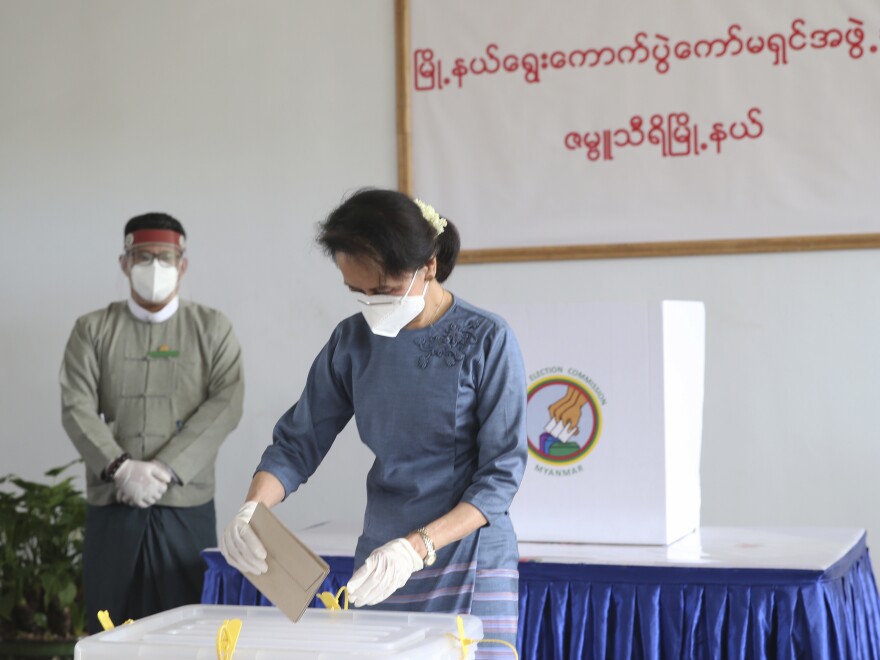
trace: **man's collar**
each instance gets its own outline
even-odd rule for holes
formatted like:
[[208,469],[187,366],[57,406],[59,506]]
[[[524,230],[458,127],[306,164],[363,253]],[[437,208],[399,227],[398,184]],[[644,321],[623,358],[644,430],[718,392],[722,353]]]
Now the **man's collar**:
[[128,299],[128,306],[130,311],[138,320],[149,323],[161,323],[169,319],[175,314],[179,307],[179,298],[175,295],[173,299],[157,312],[151,312],[143,308],[131,298]]

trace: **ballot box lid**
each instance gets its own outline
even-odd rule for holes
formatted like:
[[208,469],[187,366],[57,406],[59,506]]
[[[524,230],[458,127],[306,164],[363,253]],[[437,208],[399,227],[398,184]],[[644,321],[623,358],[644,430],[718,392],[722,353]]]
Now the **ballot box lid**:
[[[294,624],[274,607],[255,607],[212,605],[188,605],[163,612],[81,639],[75,647],[75,660],[134,658],[153,658],[163,660],[217,659],[216,641],[218,632],[225,620],[241,619],[242,627],[233,656],[234,660],[270,660],[316,658],[390,658],[460,659],[462,655],[456,615],[408,612],[308,609],[300,621]],[[476,616],[461,615],[465,637],[477,640],[482,638],[482,623]],[[468,657],[473,658],[476,644],[467,646]]]

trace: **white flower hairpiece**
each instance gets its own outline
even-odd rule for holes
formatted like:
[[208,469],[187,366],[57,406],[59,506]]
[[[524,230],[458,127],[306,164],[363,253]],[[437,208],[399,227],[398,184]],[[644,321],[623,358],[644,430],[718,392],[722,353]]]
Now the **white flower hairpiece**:
[[438,236],[442,233],[447,225],[447,220],[441,217],[437,211],[431,206],[418,199],[414,199],[414,201],[419,207],[424,218],[435,230]]

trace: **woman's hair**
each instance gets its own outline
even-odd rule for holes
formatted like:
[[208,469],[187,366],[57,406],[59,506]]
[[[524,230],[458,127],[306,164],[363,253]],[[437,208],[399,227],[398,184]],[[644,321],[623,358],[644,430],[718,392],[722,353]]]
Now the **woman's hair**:
[[363,189],[356,192],[333,211],[319,226],[317,241],[327,255],[334,257],[338,253],[366,259],[377,264],[385,274],[397,277],[411,273],[421,267],[435,255],[437,258],[437,281],[444,282],[452,272],[459,254],[460,242],[458,231],[448,218],[444,231],[438,235],[435,228],[426,220],[417,204],[408,196],[396,191],[375,189]]

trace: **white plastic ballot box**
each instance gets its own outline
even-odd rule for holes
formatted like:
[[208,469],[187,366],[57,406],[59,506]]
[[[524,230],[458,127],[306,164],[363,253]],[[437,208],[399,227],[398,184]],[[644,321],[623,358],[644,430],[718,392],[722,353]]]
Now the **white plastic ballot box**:
[[[375,611],[308,609],[296,624],[276,608],[215,605],[188,605],[163,612],[85,638],[76,644],[74,660],[138,658],[162,660],[214,660],[218,657],[216,645],[217,634],[224,620],[240,619],[243,624],[232,656],[234,660],[281,660],[375,658],[401,660],[406,658],[459,660],[462,656],[461,644],[451,636],[458,636],[456,615]],[[477,617],[461,614],[466,638],[482,639],[482,623]],[[468,658],[474,658],[476,644],[467,646]]]
[[701,302],[655,301],[639,303],[552,304],[505,306],[494,309],[510,323],[523,351],[528,391],[527,429],[529,454],[524,480],[510,510],[520,542],[558,542],[628,544],[671,544],[699,527],[700,503],[699,471],[702,427],[705,339],[705,309]]

